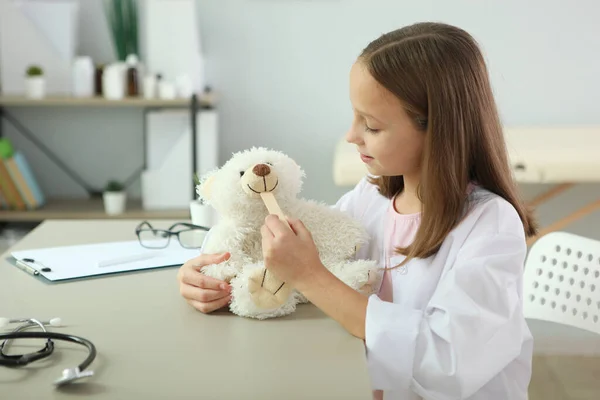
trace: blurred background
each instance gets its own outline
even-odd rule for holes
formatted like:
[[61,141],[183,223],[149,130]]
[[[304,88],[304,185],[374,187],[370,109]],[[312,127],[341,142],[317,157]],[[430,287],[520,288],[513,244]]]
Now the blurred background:
[[[352,116],[348,93],[348,72],[361,49],[382,33],[417,21],[441,21],[457,25],[473,34],[484,51],[509,145],[510,155],[523,197],[536,208],[544,233],[560,230],[600,241],[600,24],[600,3],[593,0],[571,2],[556,0],[501,1],[433,0],[154,0],[126,1],[76,0],[0,0],[0,248],[1,252],[45,219],[134,218],[189,218],[209,226],[214,219],[211,210],[194,200],[194,177],[223,164],[234,152],[254,146],[266,146],[286,152],[306,170],[303,196],[332,204],[365,173],[355,152],[342,142]],[[600,392],[600,359],[584,357],[541,360],[534,377],[532,399],[597,399]]]

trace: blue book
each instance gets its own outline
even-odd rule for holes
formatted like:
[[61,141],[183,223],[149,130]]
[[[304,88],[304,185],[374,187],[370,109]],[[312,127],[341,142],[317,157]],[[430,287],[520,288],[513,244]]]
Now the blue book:
[[16,163],[32,193],[35,199],[37,207],[43,206],[46,201],[44,194],[41,189],[26,159],[20,151],[16,151],[13,156]]

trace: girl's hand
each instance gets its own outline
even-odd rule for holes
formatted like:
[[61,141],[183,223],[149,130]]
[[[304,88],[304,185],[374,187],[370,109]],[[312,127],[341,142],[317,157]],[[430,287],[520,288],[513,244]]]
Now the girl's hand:
[[200,271],[204,266],[212,264],[217,264],[224,261],[229,258],[229,253],[224,254],[204,254],[187,261],[178,271],[177,278],[179,285],[180,294],[189,304],[202,313],[210,313],[227,306],[231,298],[231,289],[229,283],[204,275]]
[[313,304],[341,324],[353,335],[364,340],[365,336],[366,313],[368,298],[350,287],[333,275],[322,263],[311,234],[300,220],[289,220],[292,231],[277,216],[269,215],[261,229],[263,252],[265,267],[277,278],[288,283],[304,295]]
[[311,277],[325,269],[320,260],[319,255],[311,234],[300,220],[289,219],[291,230],[276,215],[269,215],[265,220],[265,224],[261,227],[263,255],[266,268],[279,279],[288,283],[297,288],[307,282]]

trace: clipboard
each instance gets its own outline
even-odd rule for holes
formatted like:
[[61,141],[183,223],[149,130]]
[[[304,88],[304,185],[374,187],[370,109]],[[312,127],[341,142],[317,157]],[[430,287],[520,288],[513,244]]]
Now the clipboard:
[[63,246],[14,251],[10,254],[14,260],[14,265],[33,276],[42,277],[49,281],[54,282],[95,277],[112,274],[178,266],[201,254],[201,249],[185,249],[176,241],[171,241],[166,248],[158,249],[149,249],[140,245],[138,241],[125,241],[69,246]]

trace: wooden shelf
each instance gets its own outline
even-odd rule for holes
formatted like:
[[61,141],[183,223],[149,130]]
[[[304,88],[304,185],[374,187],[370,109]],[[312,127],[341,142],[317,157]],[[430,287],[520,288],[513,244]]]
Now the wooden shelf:
[[142,209],[141,200],[129,200],[127,206],[125,213],[117,216],[110,216],[105,213],[103,206],[103,202],[101,198],[95,198],[91,199],[49,199],[46,205],[39,209],[26,211],[0,210],[0,222],[19,221],[42,221],[46,219],[173,219],[190,220],[190,214],[189,209],[167,210],[154,210],[150,211]]
[[[40,99],[32,99],[22,96],[12,96],[0,96],[0,106],[41,107],[63,106],[98,107],[185,107],[190,105],[191,100],[186,98],[179,98],[171,100],[155,99],[146,99],[142,97],[125,98],[118,100],[109,100],[102,97],[82,98],[78,98],[67,96],[50,96]],[[208,99],[198,97],[198,107],[212,106]]]

